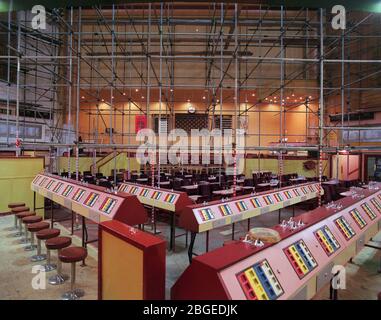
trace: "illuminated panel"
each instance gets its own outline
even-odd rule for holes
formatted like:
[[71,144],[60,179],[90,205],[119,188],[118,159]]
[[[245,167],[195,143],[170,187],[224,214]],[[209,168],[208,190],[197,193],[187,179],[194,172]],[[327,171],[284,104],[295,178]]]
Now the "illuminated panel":
[[362,217],[360,213],[357,209],[352,209],[354,210],[349,211],[350,214],[356,223],[360,228],[361,229],[363,229],[367,224],[363,217]]
[[264,260],[255,264],[251,267],[237,274],[236,276],[247,299],[252,300],[275,300],[281,296],[284,292],[279,282],[269,264],[267,260]]
[[42,186],[48,178],[45,177],[40,181],[39,186]]
[[117,200],[112,198],[106,198],[100,207],[99,210],[107,214],[110,214],[112,211],[117,202]]
[[51,187],[55,181],[52,179],[52,181],[51,179],[45,187],[47,190],[50,190]]
[[361,207],[366,213],[371,220],[373,220],[378,216],[375,213],[367,203],[363,203],[361,206]]
[[285,191],[284,194],[286,198],[287,199],[291,199],[293,197],[290,191]]
[[53,192],[58,193],[61,189],[64,184],[65,183],[60,182],[59,181],[53,189]]
[[66,197],[70,195],[70,194],[74,188],[73,186],[69,185],[68,184],[62,193],[62,195]]
[[79,188],[75,193],[73,197],[72,196],[72,200],[79,202],[84,194],[86,192],[84,191],[86,190],[82,189]]
[[372,204],[376,207],[379,213],[381,213],[381,206],[377,199],[375,198],[373,198],[370,200]]
[[275,193],[274,196],[277,202],[281,202],[284,201],[284,200],[281,194],[279,193]]
[[299,197],[300,195],[300,193],[298,189],[293,189],[293,194],[294,192],[295,196]]
[[157,200],[161,197],[162,193],[163,192],[158,191],[154,191],[154,192],[151,197],[153,199]]
[[[129,193],[132,194],[136,194],[138,191],[138,187],[136,186],[132,186],[130,189]],[[127,185],[126,188],[127,190]]]
[[283,250],[285,254],[290,262],[293,268],[299,277],[301,279],[311,272],[311,271],[317,267],[317,263],[306,245],[303,240],[299,240],[290,246],[284,249]]
[[84,203],[85,205],[89,207],[93,207],[98,198],[99,198],[99,194],[95,193],[90,193],[88,197],[86,199]]
[[346,239],[347,240],[351,239],[352,237],[356,235],[356,234],[347,221],[342,215],[341,217],[335,220],[335,223],[343,235]]
[[210,208],[205,208],[207,209],[203,209],[199,210],[199,214],[201,218],[203,221],[207,221],[211,220],[215,218]]
[[302,192],[305,194],[309,193],[308,192],[308,191],[306,187],[301,187]]
[[228,216],[232,214],[233,213],[231,209],[228,204],[223,204],[225,205],[220,205],[219,207],[220,213],[221,211],[222,216]]
[[236,206],[240,212],[247,211],[248,209],[247,205],[246,205],[245,201],[239,201],[235,203],[236,205]]
[[38,182],[41,178],[42,177],[38,175],[38,177],[37,175],[33,181],[33,184],[37,184]]
[[264,202],[265,200],[266,205],[269,205],[274,204],[274,201],[272,197],[270,196],[272,195],[266,195],[264,196],[263,197]]
[[254,207],[254,208],[258,208],[262,207],[262,203],[260,202],[259,198],[254,198],[250,199],[251,202]]
[[139,195],[143,197],[147,197],[150,190],[149,189],[143,188],[140,193]]
[[173,204],[175,201],[177,197],[177,195],[175,194],[167,194],[164,199],[164,203],[165,202]]
[[340,245],[328,227],[326,225],[314,232],[315,236],[328,256],[332,255],[335,252],[340,248]]

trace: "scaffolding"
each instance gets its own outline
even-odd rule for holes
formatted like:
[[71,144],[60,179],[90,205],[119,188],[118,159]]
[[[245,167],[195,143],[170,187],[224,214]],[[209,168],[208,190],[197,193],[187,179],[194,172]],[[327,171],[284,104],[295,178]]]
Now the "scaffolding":
[[[380,151],[380,145],[365,143],[361,132],[381,128],[362,125],[361,115],[356,126],[346,114],[381,111],[377,101],[379,93],[380,53],[379,14],[366,12],[347,12],[347,29],[332,30],[330,12],[322,8],[291,8],[243,3],[190,3],[156,2],[119,4],[104,6],[59,8],[47,11],[47,30],[35,30],[31,28],[32,13],[10,11],[1,15],[0,28],[3,43],[0,61],[6,70],[2,85],[4,139],[0,142],[3,148],[16,150],[15,139],[21,139],[23,147],[49,150],[52,159],[63,150],[67,151],[69,171],[75,171],[78,180],[78,155],[81,148],[92,150],[95,166],[97,151],[113,152],[116,170],[116,154],[120,151],[134,152],[138,145],[132,116],[145,115],[148,128],[154,128],[156,117],[158,133],[176,128],[176,113],[186,112],[182,104],[196,103],[198,113],[207,115],[209,129],[223,129],[223,116],[227,114],[232,117],[232,129],[241,129],[240,124],[248,120],[245,153],[252,152],[260,157],[264,152],[277,151],[279,155],[279,174],[282,174],[282,151],[314,151],[318,153],[320,180],[323,154],[336,153],[343,149]],[[25,128],[29,112],[33,112],[35,122],[41,121],[47,128],[47,139],[28,138]],[[287,121],[293,117],[304,118],[305,126],[303,133],[287,126]],[[267,133],[265,121],[271,117],[278,123],[276,130]],[[72,149],[76,155],[76,168],[69,167]],[[288,141],[304,142],[303,146],[289,146]],[[359,140],[354,143],[348,138],[354,131]],[[339,121],[333,122],[329,117],[336,114],[340,115]],[[161,161],[160,155],[157,162],[159,182]],[[165,118],[168,128],[162,128],[161,123]],[[270,141],[279,143],[271,146]]]

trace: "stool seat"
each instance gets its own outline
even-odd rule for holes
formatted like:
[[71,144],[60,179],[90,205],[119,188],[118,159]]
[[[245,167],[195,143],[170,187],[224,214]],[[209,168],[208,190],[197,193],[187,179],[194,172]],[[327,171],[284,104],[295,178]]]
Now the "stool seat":
[[12,209],[18,207],[25,207],[25,203],[21,202],[13,202],[15,203],[10,203],[8,204],[8,208]]
[[71,238],[69,237],[59,236],[61,237],[57,237],[46,240],[45,244],[47,249],[52,250],[58,249],[62,249],[70,245],[71,245]]
[[27,227],[28,231],[33,232],[37,232],[41,230],[48,229],[50,226],[51,225],[47,222],[36,222],[38,223],[33,223],[28,225]]
[[37,239],[41,240],[45,240],[57,237],[60,235],[60,230],[55,228],[50,228],[48,229],[44,229],[37,232],[36,235]]
[[37,223],[42,221],[42,217],[38,216],[34,215],[36,216],[29,216],[22,218],[22,223],[26,224]]
[[81,247],[70,247],[60,250],[58,256],[61,261],[65,263],[69,263],[78,262],[84,260],[87,256],[87,251],[85,248]]
[[29,207],[21,206],[23,207],[16,207],[11,209],[12,213],[17,213],[29,211]]
[[34,212],[27,211],[25,212],[17,213],[16,216],[17,218],[21,219],[25,217],[34,216],[37,214]]

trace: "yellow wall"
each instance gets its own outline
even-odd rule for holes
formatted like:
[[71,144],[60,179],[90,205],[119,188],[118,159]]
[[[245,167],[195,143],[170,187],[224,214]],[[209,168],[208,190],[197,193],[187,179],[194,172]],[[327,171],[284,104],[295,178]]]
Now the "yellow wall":
[[[0,158],[0,212],[8,212],[8,203],[13,202],[24,202],[33,211],[33,192],[31,189],[31,183],[37,173],[43,170],[44,166],[44,158],[35,158],[27,157],[25,158]],[[36,195],[36,207],[43,207],[43,197]],[[42,215],[44,210],[37,210],[37,213]]]
[[[128,160],[127,153],[123,152],[116,156],[116,167],[118,169],[128,169]],[[112,175],[111,174],[111,170],[113,170],[115,165],[115,160],[113,159],[112,159],[98,169],[99,172],[106,176]],[[133,158],[130,158],[130,166],[129,164],[130,171],[136,171],[140,170],[140,165],[137,161],[135,157],[131,157]]]
[[[274,173],[278,172],[278,159],[260,159],[246,159],[245,177],[252,177],[252,171],[257,171],[262,170],[260,171],[268,170]],[[311,170],[306,171],[303,166],[303,163],[308,160],[283,160],[284,165],[283,166],[283,173],[286,174],[297,173],[302,176],[309,177],[313,177],[317,176],[317,169]],[[329,176],[329,167],[325,159],[323,162],[323,175]]]
[[[86,171],[90,171],[90,167],[93,163],[93,157],[79,157],[79,171],[81,172]],[[57,170],[60,171],[64,171],[62,170],[68,171],[68,158],[66,157],[58,157],[58,166]],[[75,172],[76,168],[76,162],[75,157],[70,157],[70,162],[71,172]],[[102,158],[97,157],[96,160],[97,161]]]

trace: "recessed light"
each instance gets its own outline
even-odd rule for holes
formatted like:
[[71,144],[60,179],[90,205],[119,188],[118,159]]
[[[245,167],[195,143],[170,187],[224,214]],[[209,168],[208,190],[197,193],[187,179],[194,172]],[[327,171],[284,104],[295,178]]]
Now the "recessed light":
[[204,100],[207,98],[204,96],[201,98]]
[[266,96],[265,100],[268,101],[268,98]]
[[187,102],[190,102],[190,99],[187,99]]
[[291,98],[287,96],[286,100],[287,99],[289,99]]
[[144,96],[141,96],[142,99],[144,99]]
[[112,96],[112,99],[114,99],[114,96]]
[[85,99],[85,96],[80,97],[83,99]]
[[170,92],[173,92],[173,89],[171,87]]
[[253,98],[255,95],[255,93],[252,93]]
[[127,95],[125,94],[127,93],[123,92],[123,96]]
[[140,91],[138,90],[140,89],[135,89],[136,92]]
[[103,102],[106,100],[102,99],[100,100]]

